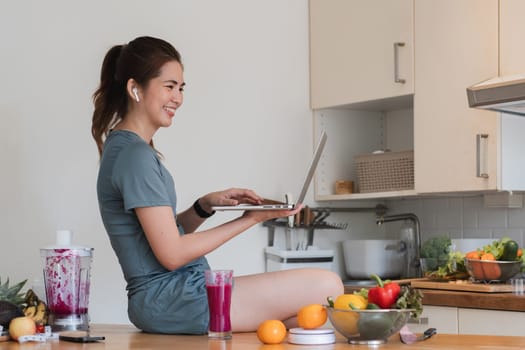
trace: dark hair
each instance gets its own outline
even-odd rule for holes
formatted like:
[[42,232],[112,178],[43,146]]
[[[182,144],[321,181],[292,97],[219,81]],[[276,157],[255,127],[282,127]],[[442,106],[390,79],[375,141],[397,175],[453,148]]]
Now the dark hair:
[[99,153],[102,155],[103,143],[108,133],[125,115],[128,109],[128,96],[126,90],[126,86],[129,79],[134,79],[139,85],[146,86],[150,80],[160,75],[161,66],[170,61],[176,61],[182,64],[179,52],[169,43],[161,39],[145,36],[134,39],[127,44],[113,46],[107,53],[103,61],[99,86],[93,95],[94,108],[91,133],[97,145]]

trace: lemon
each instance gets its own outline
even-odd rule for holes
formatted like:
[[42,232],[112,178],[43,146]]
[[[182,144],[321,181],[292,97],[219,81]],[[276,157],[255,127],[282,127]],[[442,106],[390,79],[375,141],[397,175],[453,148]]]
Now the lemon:
[[334,303],[334,309],[357,309],[361,310],[366,308],[368,304],[367,300],[362,295],[354,294],[342,294],[337,297]]

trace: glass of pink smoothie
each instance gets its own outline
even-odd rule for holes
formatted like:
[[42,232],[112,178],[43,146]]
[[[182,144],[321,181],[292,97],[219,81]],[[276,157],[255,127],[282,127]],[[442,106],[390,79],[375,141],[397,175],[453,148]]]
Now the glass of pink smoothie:
[[231,339],[232,335],[230,316],[231,295],[233,275],[233,270],[205,270],[205,277],[209,309],[209,329],[208,334],[210,338],[223,339]]

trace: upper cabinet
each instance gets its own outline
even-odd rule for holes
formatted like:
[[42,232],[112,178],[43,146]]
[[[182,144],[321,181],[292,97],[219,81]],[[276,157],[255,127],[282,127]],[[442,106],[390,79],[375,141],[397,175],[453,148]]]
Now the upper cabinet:
[[[525,21],[523,21],[523,13],[525,13],[525,1],[521,0],[500,0],[500,34],[499,38],[500,54],[499,71],[500,75],[505,76],[525,73],[525,47],[522,40],[525,36]],[[504,114],[499,117],[500,141],[499,163],[501,170],[500,172],[498,188],[510,190],[525,190],[523,171],[518,171],[525,163],[525,138],[522,136],[525,135],[525,118]]]
[[[498,0],[403,0],[381,1],[359,0],[310,0],[311,42],[311,100],[316,130],[327,129],[329,140],[316,180],[316,200],[375,198],[437,193],[478,192],[525,189],[525,180],[507,181],[505,175],[516,174],[519,169],[516,153],[525,146],[518,136],[506,136],[514,130],[525,132],[525,118],[509,122],[498,113],[469,108],[466,93],[467,87],[500,74],[499,56],[509,72],[524,73],[523,46],[519,41],[525,36],[525,26],[518,16],[525,10],[525,2],[518,0],[501,0],[501,19]],[[353,156],[385,148],[395,151],[414,150],[414,186],[412,190],[334,196],[333,183],[341,179],[357,180]],[[510,17],[523,28],[520,34],[511,33],[516,26],[501,22]],[[405,83],[395,82],[395,77],[402,79]]]
[[311,88],[311,107],[315,109],[349,104],[363,101],[387,99],[413,94],[414,90],[413,69],[413,0],[386,1],[382,0],[315,0],[310,2]]
[[522,19],[525,12],[525,1],[521,0],[500,0],[500,75],[504,76],[508,75],[521,74],[525,73],[525,46],[522,42],[525,35],[525,21]]
[[497,160],[498,118],[497,113],[469,108],[467,101],[466,87],[498,75],[498,0],[447,0],[443,1],[419,0],[415,2],[415,80],[416,90],[414,96],[414,152],[416,191],[420,193],[471,191],[497,189]]

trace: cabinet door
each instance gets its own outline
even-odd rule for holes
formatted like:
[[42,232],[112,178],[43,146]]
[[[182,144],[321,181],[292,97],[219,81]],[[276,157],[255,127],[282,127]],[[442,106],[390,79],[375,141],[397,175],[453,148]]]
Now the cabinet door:
[[419,323],[413,323],[416,321],[409,320],[408,326],[411,331],[415,333],[422,333],[428,328],[432,327],[437,329],[438,333],[449,334],[458,334],[458,321],[457,308],[453,307],[443,307],[424,305],[422,314],[419,319]]
[[[458,191],[470,191],[495,189],[497,185],[497,113],[468,108],[466,93],[466,87],[498,75],[498,0],[417,0],[415,4],[415,58],[414,134],[415,186],[418,193]],[[480,163],[484,165],[488,177],[477,177],[477,163],[478,157],[476,137],[479,133],[487,135],[486,153]]]
[[525,323],[525,312],[489,310],[471,309],[458,308],[459,334],[466,334],[491,335],[519,336],[523,336],[524,331],[523,326]]
[[[311,106],[314,109],[344,105],[353,103],[401,96],[413,93],[413,0],[310,0]],[[398,75],[405,83],[395,82],[396,62]],[[394,43],[404,43],[395,50]],[[397,51],[397,60],[393,51]]]
[[[523,39],[525,36],[525,21],[523,21],[523,13],[525,13],[525,1],[521,0],[501,0],[500,6],[500,75],[504,76],[520,74],[525,74],[525,45],[523,45]],[[525,140],[523,136],[525,133],[525,118],[509,115],[502,114],[500,127],[501,133],[501,153],[500,170],[501,178],[499,189],[506,190],[525,191],[525,178],[523,177],[521,168],[525,162]]]
[[525,35],[525,21],[523,21],[523,15],[525,12],[525,1],[521,0],[502,0],[500,3],[500,74],[504,75],[525,74],[525,45],[523,45],[523,39]]

